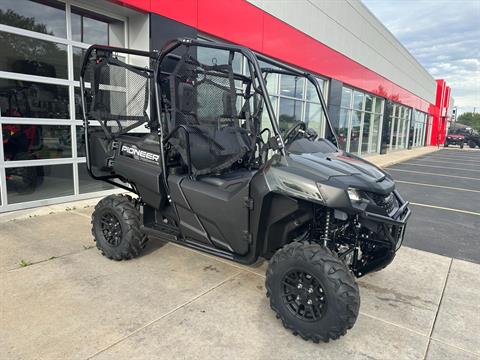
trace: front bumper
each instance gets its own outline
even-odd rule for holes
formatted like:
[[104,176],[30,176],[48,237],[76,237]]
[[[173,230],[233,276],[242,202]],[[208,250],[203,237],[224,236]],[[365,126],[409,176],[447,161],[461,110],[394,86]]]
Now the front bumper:
[[391,243],[394,251],[398,250],[402,244],[404,239],[407,222],[411,215],[411,211],[409,207],[409,202],[404,200],[397,191],[393,191],[396,197],[399,205],[399,207],[391,217],[370,212],[366,212],[361,215],[364,219],[379,223],[383,226],[384,233],[387,241]]
[[453,139],[447,138],[446,141],[447,144],[452,145],[462,145],[464,143],[464,139]]

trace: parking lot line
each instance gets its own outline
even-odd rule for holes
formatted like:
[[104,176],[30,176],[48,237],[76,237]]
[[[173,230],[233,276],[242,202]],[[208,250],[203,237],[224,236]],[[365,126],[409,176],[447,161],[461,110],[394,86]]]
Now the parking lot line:
[[454,161],[442,160],[432,160],[428,158],[422,159],[418,159],[418,158],[414,160],[420,162],[444,163],[451,163],[459,165],[476,166],[480,167],[480,164],[478,165]]
[[451,170],[458,170],[476,172],[480,172],[480,168],[479,170],[472,169],[474,170],[469,169],[452,167],[448,167],[436,165],[421,164],[404,162],[398,165],[402,165],[421,166],[426,167],[439,168]]
[[462,188],[446,186],[430,184],[422,183],[407,181],[399,180],[395,180],[396,183],[402,183],[414,185],[425,186],[429,187],[442,188],[452,190],[462,191],[471,192],[480,193],[480,190],[475,190]]
[[385,169],[388,171],[398,171],[403,172],[416,173],[430,175],[446,177],[457,178],[472,180],[480,181],[480,178],[465,177],[461,176],[452,175],[433,173],[425,172],[410,170],[402,169],[390,168]]
[[480,163],[480,161],[475,159],[462,157],[455,158],[444,156],[431,156],[433,157],[423,158],[426,159],[442,160],[453,161],[464,161],[470,164],[471,163]]
[[431,158],[436,159],[440,159],[457,160],[471,162],[480,164],[480,161],[478,160],[474,160],[474,158],[456,157],[452,157],[444,156],[438,155],[440,156],[430,157]]
[[410,202],[410,205],[425,207],[443,210],[456,212],[463,213],[471,215],[480,216],[480,212],[476,212],[459,209],[450,208],[446,207],[439,206],[427,204],[418,203]]

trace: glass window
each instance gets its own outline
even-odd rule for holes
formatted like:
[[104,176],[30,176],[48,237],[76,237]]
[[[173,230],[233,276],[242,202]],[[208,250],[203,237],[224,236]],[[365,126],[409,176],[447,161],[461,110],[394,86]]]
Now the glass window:
[[81,103],[81,93],[80,88],[76,87],[74,88],[74,92],[75,112],[75,119],[79,120],[83,120],[82,110]]
[[278,81],[279,75],[277,74],[269,74],[266,79],[267,79],[267,90],[270,95],[274,94],[278,94]]
[[404,106],[396,104],[392,113],[393,115],[391,122],[391,136],[390,149],[402,149],[407,147],[407,143],[410,131],[409,128],[409,121],[410,109]]
[[362,153],[366,153],[370,151],[369,145],[372,139],[371,138],[371,125],[373,114],[367,113],[365,113],[364,118],[362,141],[361,147],[361,151]]
[[369,141],[369,152],[377,152],[379,140],[380,130],[380,124],[382,119],[382,115],[374,115],[372,119],[372,123],[370,125],[370,129],[371,141]]
[[[354,111],[346,112],[341,109],[340,116],[340,122],[345,121],[346,114],[351,114],[350,133],[350,137],[348,140],[347,151],[358,154],[365,153],[377,152],[380,122],[383,116],[383,99],[370,94],[344,87],[342,90],[342,97],[341,106]],[[373,115],[378,111],[378,118]],[[349,137],[344,133],[345,139]]]
[[7,183],[7,199],[9,204],[66,196],[74,194],[73,185],[73,171],[72,164],[63,164],[61,165],[52,165],[32,166],[9,168],[5,168]]
[[302,101],[300,101],[284,98],[280,98],[279,124],[280,129],[282,132],[287,130],[294,125],[295,122],[301,121],[302,117]]
[[312,128],[317,131],[318,134],[320,134],[323,127],[323,114],[321,105],[319,104],[307,102],[306,104],[306,108],[305,121],[309,128]]
[[124,46],[124,25],[122,21],[114,19],[95,13],[94,13],[72,6],[71,11],[72,12],[71,16],[72,38],[75,41],[91,44],[100,44],[118,46]]
[[373,96],[369,94],[365,94],[365,111],[368,112],[372,112],[373,102]]
[[363,110],[363,106],[364,94],[360,92],[356,91],[354,91],[353,102],[353,109],[358,110]]
[[[272,126],[268,112],[265,107],[262,113],[262,117],[261,124],[262,130],[266,128],[272,130]],[[270,96],[270,98],[274,112],[276,113],[277,104],[278,98],[273,96]],[[262,136],[262,137],[266,142],[268,135],[264,135],[269,133],[265,132]]]
[[35,39],[5,32],[0,32],[0,49],[2,49],[0,57],[0,70],[33,75],[60,78],[68,78],[67,55],[67,46],[62,44]]
[[362,112],[358,111],[353,111],[352,114],[351,126],[350,141],[349,152],[356,153],[358,152],[359,148],[358,149],[360,138],[361,120]]
[[73,64],[74,80],[79,80],[81,67],[82,67],[83,59],[86,49],[84,49],[76,47],[72,47],[73,60]]
[[108,23],[104,21],[99,20],[86,16],[83,10],[72,7],[71,23],[72,31],[72,39],[75,41],[88,43],[95,44],[109,44],[108,33]]
[[28,30],[42,33],[64,38],[66,37],[66,27],[65,4],[57,1],[47,0],[36,1],[22,0],[2,0],[0,11],[0,23]]
[[339,127],[337,136],[338,136],[339,147],[344,150],[346,150],[347,140],[348,135],[349,119],[351,112],[351,111],[345,109],[341,109],[340,112],[339,123]]
[[396,125],[396,118],[394,117],[392,117],[390,122],[391,130],[390,142],[391,146],[395,146],[396,144],[396,129],[395,131]]
[[85,141],[84,129],[83,126],[76,126],[76,133],[77,153],[77,157],[84,157],[86,156],[86,152],[85,147],[86,146]]
[[341,107],[347,108],[351,108],[351,100],[352,90],[348,88],[343,87],[342,90]]
[[2,128],[4,157],[5,161],[16,160],[51,159],[55,158],[68,158],[72,156],[70,126],[66,125],[37,125],[3,124]]
[[[309,81],[307,81],[306,90],[306,100],[316,102],[320,102],[315,86]],[[324,86],[324,80],[322,79],[316,79],[321,91],[323,92]]]
[[301,77],[292,76],[286,75],[281,75],[280,80],[280,95],[292,97],[301,99],[303,96],[303,90],[305,78]]
[[69,119],[69,104],[68,87],[50,84],[4,79],[0,79],[0,104],[1,116],[10,117],[50,118]]
[[[229,60],[230,52],[226,50],[215,49],[202,47],[197,47],[197,58],[200,63],[207,65],[217,65],[228,64]],[[238,73],[242,73],[242,55],[235,52],[232,64],[234,72]]]
[[88,172],[85,163],[79,163],[78,166],[79,188],[79,192],[82,193],[94,192],[108,190],[115,188],[114,186],[106,182],[93,179]]
[[382,113],[383,107],[383,101],[382,99],[377,97],[375,100],[375,113]]
[[394,116],[396,117],[400,117],[400,106],[396,105],[394,109],[395,110],[394,112]]

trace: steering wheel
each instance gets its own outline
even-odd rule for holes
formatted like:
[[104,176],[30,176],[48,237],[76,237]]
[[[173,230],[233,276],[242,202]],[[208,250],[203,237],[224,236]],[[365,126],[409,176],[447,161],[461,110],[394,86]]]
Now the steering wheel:
[[299,121],[286,132],[284,136],[284,143],[287,144],[291,143],[296,140],[300,133],[301,132],[305,132],[305,131],[307,127],[306,123],[302,121]]

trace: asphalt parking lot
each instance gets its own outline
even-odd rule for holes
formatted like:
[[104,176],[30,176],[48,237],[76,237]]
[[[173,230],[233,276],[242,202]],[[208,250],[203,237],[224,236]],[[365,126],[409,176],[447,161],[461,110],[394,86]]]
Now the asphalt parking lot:
[[480,150],[441,149],[442,150],[391,166],[386,169],[396,180],[398,190],[412,205],[413,214],[407,229],[404,245],[450,257],[480,263]]

